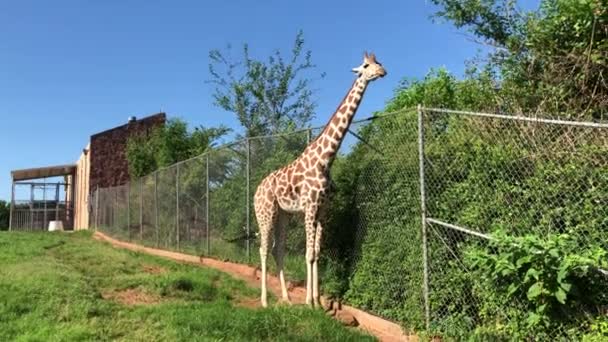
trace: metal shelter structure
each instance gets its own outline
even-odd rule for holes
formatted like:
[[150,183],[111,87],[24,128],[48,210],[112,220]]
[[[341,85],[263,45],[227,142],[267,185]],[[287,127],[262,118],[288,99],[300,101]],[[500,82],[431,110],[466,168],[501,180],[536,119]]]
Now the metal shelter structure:
[[9,230],[35,231],[47,229],[50,221],[62,221],[64,229],[73,230],[74,218],[74,183],[77,167],[76,165],[60,165],[46,167],[16,170],[11,171],[12,181],[11,206],[9,226]]

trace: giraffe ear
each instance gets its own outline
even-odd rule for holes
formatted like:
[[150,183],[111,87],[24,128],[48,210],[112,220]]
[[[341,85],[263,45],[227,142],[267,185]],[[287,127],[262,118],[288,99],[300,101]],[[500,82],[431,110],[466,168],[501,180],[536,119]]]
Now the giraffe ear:
[[369,59],[368,54],[366,50],[364,53],[364,59],[368,59],[368,57]]

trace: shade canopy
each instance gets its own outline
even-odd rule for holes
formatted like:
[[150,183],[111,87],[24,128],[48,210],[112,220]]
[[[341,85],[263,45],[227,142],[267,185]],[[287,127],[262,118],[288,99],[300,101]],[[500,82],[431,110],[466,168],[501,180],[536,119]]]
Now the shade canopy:
[[69,165],[64,165],[35,168],[16,170],[11,171],[13,181],[20,181],[36,179],[55,177],[59,176],[74,175],[76,172],[76,166],[74,163]]

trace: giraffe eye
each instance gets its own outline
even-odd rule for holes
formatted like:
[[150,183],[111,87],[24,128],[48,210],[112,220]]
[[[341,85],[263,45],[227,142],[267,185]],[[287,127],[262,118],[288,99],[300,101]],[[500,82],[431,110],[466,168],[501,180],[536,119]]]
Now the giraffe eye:
[[362,67],[366,68],[370,65],[368,64],[366,64]]

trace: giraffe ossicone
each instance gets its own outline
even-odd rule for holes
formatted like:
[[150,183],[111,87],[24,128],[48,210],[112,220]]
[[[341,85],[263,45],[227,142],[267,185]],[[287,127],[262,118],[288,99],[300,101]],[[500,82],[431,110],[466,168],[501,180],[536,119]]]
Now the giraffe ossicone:
[[254,199],[254,207],[259,229],[261,270],[261,304],[267,308],[266,265],[268,253],[274,237],[274,246],[272,253],[276,263],[284,301],[290,302],[285,280],[283,259],[285,251],[287,215],[298,213],[304,213],[306,236],[307,291],[306,304],[320,306],[318,267],[324,216],[330,184],[329,173],[332,163],[350,125],[369,83],[386,75],[386,71],[373,54],[365,53],[363,63],[359,66],[352,69],[358,76],[346,95],[319,136],[308,145],[300,156],[293,162],[273,172],[263,179],[256,191]]

